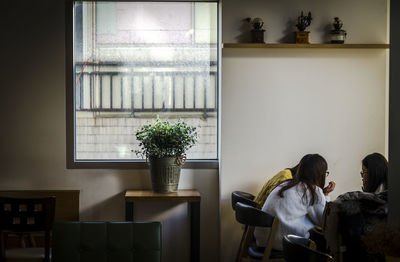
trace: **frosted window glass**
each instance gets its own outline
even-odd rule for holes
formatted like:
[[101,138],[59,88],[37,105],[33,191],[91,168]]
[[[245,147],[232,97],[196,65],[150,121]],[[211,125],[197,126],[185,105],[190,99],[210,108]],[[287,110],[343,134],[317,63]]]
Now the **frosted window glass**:
[[182,119],[198,128],[199,143],[188,152],[188,159],[217,159],[218,80],[217,3],[185,2],[95,2],[77,1],[74,5],[74,42],[75,147],[75,160],[132,160],[138,157],[132,152],[139,147],[134,134],[139,126],[153,121],[158,116],[162,119],[169,119],[175,121]]

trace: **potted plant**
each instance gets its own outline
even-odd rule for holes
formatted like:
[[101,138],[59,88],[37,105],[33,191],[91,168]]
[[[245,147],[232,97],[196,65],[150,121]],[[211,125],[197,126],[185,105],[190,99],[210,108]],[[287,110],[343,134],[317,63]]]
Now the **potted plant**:
[[180,120],[175,123],[171,123],[168,121],[161,121],[158,117],[155,122],[147,124],[139,128],[136,133],[136,138],[139,142],[139,150],[135,150],[135,153],[149,161],[149,164],[153,191],[159,193],[166,193],[177,192],[180,175],[181,167],[186,161],[186,151],[197,143],[198,135],[195,127],[187,125],[184,121]]
[[308,26],[310,26],[312,19],[311,12],[309,12],[307,16],[304,16],[303,11],[302,11],[300,16],[298,18],[298,22],[296,25],[296,26],[299,31],[296,32],[296,44],[309,44],[309,31],[305,31]]

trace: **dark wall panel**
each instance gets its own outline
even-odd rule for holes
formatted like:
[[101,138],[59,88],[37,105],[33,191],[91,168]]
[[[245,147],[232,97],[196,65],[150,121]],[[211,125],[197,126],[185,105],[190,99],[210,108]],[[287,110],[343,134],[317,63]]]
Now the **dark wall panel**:
[[391,40],[390,57],[390,78],[389,111],[389,216],[392,221],[400,221],[400,73],[399,75],[400,66],[400,1],[391,1],[390,14],[390,36]]

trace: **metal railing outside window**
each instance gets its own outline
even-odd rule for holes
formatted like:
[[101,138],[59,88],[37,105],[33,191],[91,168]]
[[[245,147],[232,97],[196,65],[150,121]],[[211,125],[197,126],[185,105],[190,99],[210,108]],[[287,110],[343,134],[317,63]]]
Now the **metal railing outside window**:
[[[150,63],[132,64],[110,62],[108,63],[75,63],[76,95],[76,111],[99,112],[130,112],[133,114],[137,112],[203,112],[205,118],[207,116],[207,112],[217,112],[217,71],[201,71],[201,64],[186,64],[186,66],[199,69],[190,71],[186,69],[182,71],[179,64],[172,64],[165,65],[158,63]],[[148,71],[146,68],[152,68],[152,65],[156,65],[161,69]],[[161,93],[155,91],[156,83],[163,89]],[[200,88],[201,96],[201,103],[196,102],[199,100],[197,89]],[[216,63],[212,62],[206,66],[209,68],[216,67]],[[169,83],[170,89],[166,90],[166,83]],[[151,102],[146,104],[146,100],[150,97]],[[188,90],[190,90],[191,97],[187,97]],[[179,84],[180,90],[176,90]],[[155,101],[163,101],[158,103]]]

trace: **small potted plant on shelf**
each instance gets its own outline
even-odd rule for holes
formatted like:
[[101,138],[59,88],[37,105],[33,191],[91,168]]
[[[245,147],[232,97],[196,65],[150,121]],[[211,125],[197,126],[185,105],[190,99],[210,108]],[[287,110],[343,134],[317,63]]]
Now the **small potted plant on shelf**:
[[296,32],[296,44],[309,44],[309,31],[305,31],[307,27],[309,27],[311,23],[312,19],[311,12],[310,13],[309,11],[307,16],[304,16],[303,11],[302,11],[300,16],[298,17],[296,26],[299,31]]
[[341,29],[343,25],[342,19],[341,21],[339,18],[340,17],[334,17],[334,21],[333,21],[332,25],[334,29],[330,31],[330,33],[331,43],[336,44],[343,44],[347,35],[346,31]]
[[139,150],[135,150],[135,153],[149,161],[150,171],[153,191],[157,193],[166,193],[177,192],[180,175],[181,167],[186,161],[186,151],[196,144],[198,137],[195,127],[187,125],[184,121],[180,120],[175,123],[171,123],[167,120],[162,122],[158,117],[155,122],[147,124],[139,128],[136,133],[136,138],[139,142]]

